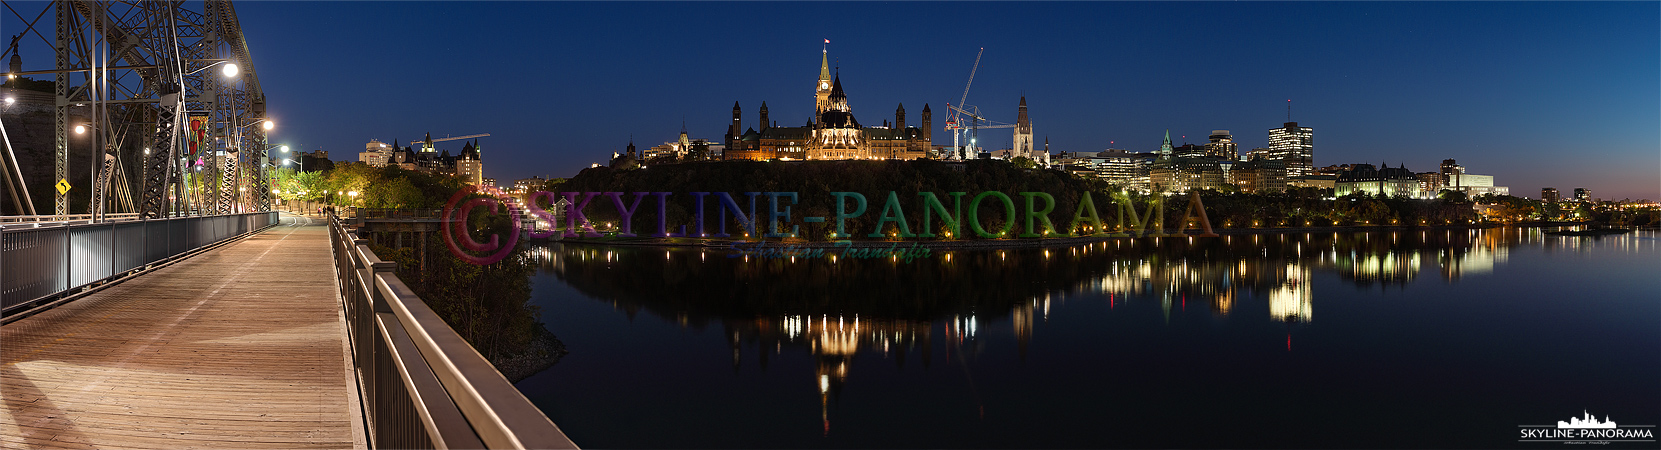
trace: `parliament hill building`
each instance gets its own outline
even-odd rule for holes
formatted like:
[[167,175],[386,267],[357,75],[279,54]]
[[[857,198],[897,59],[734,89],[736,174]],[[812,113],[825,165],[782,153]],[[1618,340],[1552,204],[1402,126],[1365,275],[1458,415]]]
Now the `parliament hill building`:
[[816,103],[813,119],[800,127],[782,127],[769,120],[767,104],[763,102],[759,109],[759,129],[742,127],[741,109],[738,103],[734,104],[731,123],[725,137],[724,160],[879,160],[883,159],[906,160],[925,158],[931,149],[931,112],[927,104],[922,108],[920,126],[907,126],[904,104],[898,105],[892,124],[884,120],[882,125],[862,126],[853,113],[838,74],[833,75],[828,64],[828,51],[822,51],[821,69],[814,83]]

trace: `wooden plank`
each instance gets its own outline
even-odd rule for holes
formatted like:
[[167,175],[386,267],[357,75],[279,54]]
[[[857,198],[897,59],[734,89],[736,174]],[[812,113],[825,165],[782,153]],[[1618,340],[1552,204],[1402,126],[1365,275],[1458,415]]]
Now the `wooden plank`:
[[175,264],[0,328],[0,391],[7,393],[0,407],[0,448],[337,448],[362,446],[361,425],[352,419],[358,406],[347,373],[345,330],[340,317],[326,227],[280,227]]

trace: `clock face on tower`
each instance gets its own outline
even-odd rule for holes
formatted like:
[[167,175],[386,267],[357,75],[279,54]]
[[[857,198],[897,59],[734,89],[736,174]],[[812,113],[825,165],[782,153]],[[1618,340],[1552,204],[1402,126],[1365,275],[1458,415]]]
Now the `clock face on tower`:
[[819,86],[820,89],[828,89],[828,84],[822,81]]

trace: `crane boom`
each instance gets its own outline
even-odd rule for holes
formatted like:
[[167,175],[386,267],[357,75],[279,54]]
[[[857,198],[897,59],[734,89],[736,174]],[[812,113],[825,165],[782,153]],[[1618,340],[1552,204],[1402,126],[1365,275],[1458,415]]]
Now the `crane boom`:
[[418,144],[430,147],[430,144],[440,142],[467,139],[481,137],[488,137],[492,135],[488,133],[481,133],[479,134],[475,134],[460,136],[449,137],[434,139],[427,139],[415,141],[414,144]]
[[966,84],[965,89],[960,100],[959,105],[963,105],[966,104],[966,98],[973,81],[974,76],[978,69],[978,64],[984,51],[984,47],[981,47],[977,53],[976,59],[972,68],[971,73]]
[[[963,151],[959,139],[963,128],[960,117],[961,108],[953,108],[949,102],[948,107],[950,114],[947,123],[947,129],[952,130],[953,140],[953,157],[949,159],[956,159],[958,152]],[[975,74],[978,70],[978,65],[984,52],[984,46],[977,51],[977,55],[961,98],[958,104],[960,107],[964,105]],[[979,117],[975,117],[970,120],[975,120]]]

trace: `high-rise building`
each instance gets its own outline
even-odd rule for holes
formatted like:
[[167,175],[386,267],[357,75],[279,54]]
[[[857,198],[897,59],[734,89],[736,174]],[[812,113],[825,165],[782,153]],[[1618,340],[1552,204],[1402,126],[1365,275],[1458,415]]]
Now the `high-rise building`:
[[1586,188],[1574,188],[1574,199],[1583,202],[1592,200],[1590,190]]
[[1228,159],[1239,159],[1238,146],[1233,140],[1229,130],[1214,130],[1209,137],[1210,142],[1205,145],[1205,156]]
[[1541,201],[1551,203],[1559,202],[1561,200],[1559,191],[1555,188],[1547,187],[1542,189]]
[[373,139],[366,144],[366,150],[359,155],[359,161],[373,167],[385,167],[392,157],[395,147],[390,147],[386,144],[375,139]]
[[1311,127],[1299,127],[1297,122],[1286,122],[1282,127],[1269,130],[1269,138],[1270,146],[1265,159],[1284,161],[1287,169],[1287,175],[1291,177],[1303,176],[1311,174],[1313,167],[1313,132]]

